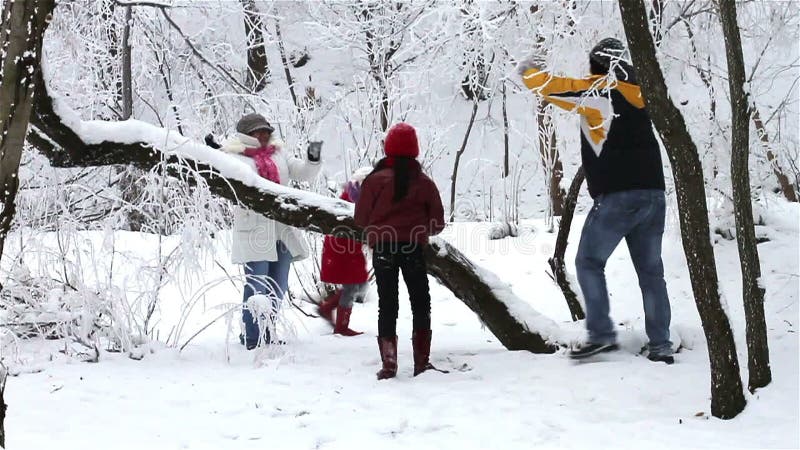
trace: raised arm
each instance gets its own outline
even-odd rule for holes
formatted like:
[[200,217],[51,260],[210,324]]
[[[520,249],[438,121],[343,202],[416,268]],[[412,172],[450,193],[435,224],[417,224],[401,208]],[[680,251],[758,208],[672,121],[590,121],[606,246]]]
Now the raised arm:
[[579,79],[564,77],[558,77],[537,68],[532,68],[525,71],[522,76],[523,83],[532,91],[541,96],[549,102],[563,109],[570,111],[575,111],[586,116],[586,112],[582,107],[581,99],[590,91],[595,89],[599,90],[605,87],[604,77],[594,76]]
[[292,156],[293,155],[287,155],[287,163],[289,170],[290,176],[293,180],[302,181],[312,181],[319,173],[322,166],[320,161],[311,161]]

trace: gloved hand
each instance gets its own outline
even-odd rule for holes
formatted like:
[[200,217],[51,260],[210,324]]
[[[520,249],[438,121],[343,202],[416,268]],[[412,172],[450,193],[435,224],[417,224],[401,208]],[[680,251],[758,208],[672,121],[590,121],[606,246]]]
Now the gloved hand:
[[307,157],[308,161],[313,162],[319,162],[321,155],[321,150],[323,142],[321,141],[312,141],[308,143],[307,152]]
[[543,70],[546,66],[546,62],[545,57],[538,53],[532,53],[524,58],[517,64],[516,69],[517,73],[521,76],[526,72],[531,69]]
[[217,149],[221,148],[221,145],[216,142],[214,138],[213,134],[209,133],[209,134],[205,136],[204,140],[206,145],[212,148]]

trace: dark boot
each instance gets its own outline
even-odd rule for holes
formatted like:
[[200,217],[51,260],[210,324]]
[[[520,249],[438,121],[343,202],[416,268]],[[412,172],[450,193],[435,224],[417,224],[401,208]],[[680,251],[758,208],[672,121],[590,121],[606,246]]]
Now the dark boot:
[[319,314],[330,323],[333,325],[333,311],[338,305],[342,294],[342,290],[337,290],[335,293],[326,298],[323,302],[319,304],[318,309]]
[[352,307],[348,308],[341,306],[337,308],[336,324],[335,325],[334,334],[337,334],[345,336],[356,336],[364,333],[355,331],[349,328],[349,323],[352,310]]
[[382,364],[382,369],[378,371],[376,375],[378,380],[386,379],[395,377],[397,372],[397,336],[388,338],[384,337],[379,337],[377,338]]
[[428,370],[435,370],[444,373],[448,373],[448,371],[435,368],[429,361],[430,354],[431,338],[432,334],[431,330],[414,330],[412,334],[412,344],[414,359],[414,377]]

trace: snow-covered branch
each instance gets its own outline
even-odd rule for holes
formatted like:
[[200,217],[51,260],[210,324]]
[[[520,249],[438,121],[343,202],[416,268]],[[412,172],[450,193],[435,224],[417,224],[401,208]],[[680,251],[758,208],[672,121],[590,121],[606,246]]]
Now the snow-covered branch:
[[[240,203],[272,219],[306,230],[361,239],[361,232],[352,221],[352,204],[311,193],[274,184],[262,178],[237,156],[226,154],[189,139],[176,132],[136,120],[118,122],[98,121],[84,121],[66,105],[65,100],[49,94],[42,75],[37,78],[37,92],[35,108],[31,121],[34,127],[28,138],[56,167],[100,166],[114,164],[132,164],[146,171],[165,159],[173,174],[192,182],[191,177],[202,177],[209,189],[215,194]],[[496,276],[472,263],[459,251],[442,240],[434,239],[427,251],[429,272],[475,312],[507,349],[542,353],[553,352],[560,342],[558,326],[517,297]]]

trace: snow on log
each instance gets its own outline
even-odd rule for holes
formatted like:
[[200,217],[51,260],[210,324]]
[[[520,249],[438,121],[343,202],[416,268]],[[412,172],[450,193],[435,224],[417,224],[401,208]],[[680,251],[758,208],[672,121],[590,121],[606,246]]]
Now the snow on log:
[[[241,204],[272,219],[301,229],[362,240],[362,231],[352,223],[353,207],[349,203],[308,192],[278,185],[262,178],[237,156],[226,154],[189,139],[176,132],[135,120],[114,122],[100,121],[83,121],[62,99],[48,93],[44,77],[41,73],[37,78],[34,111],[31,118],[32,129],[27,138],[56,167],[85,167],[118,164],[131,164],[148,171],[165,160],[172,175],[195,183],[200,176],[213,193]],[[492,273],[477,266],[459,251],[440,239],[433,239],[426,252],[429,273],[467,305],[508,350],[526,350],[536,353],[551,353],[567,341],[560,337],[558,324],[533,310],[529,304],[519,298]]]

